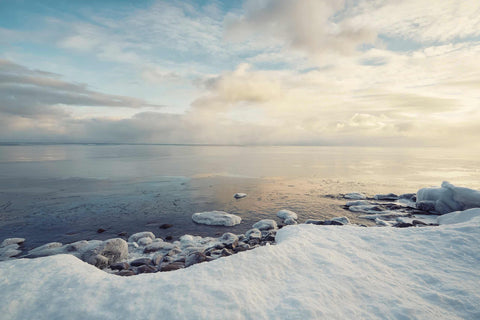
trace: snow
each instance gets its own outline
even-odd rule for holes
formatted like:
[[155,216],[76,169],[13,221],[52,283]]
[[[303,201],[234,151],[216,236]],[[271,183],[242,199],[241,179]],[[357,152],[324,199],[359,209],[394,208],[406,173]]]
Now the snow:
[[365,200],[366,198],[366,196],[364,194],[356,192],[351,192],[353,193],[348,193],[344,195],[345,200],[346,199],[355,200]]
[[289,218],[296,220],[298,219],[298,215],[294,212],[290,210],[282,209],[283,210],[279,210],[276,215],[280,218],[284,220],[288,219]]
[[[364,228],[349,225],[342,227],[307,225],[286,226],[277,232],[277,245],[262,247],[210,262],[198,264],[188,268],[165,273],[146,274],[125,278],[108,274],[70,255],[59,255],[35,259],[20,259],[0,263],[0,313],[4,319],[151,319],[160,317],[167,319],[331,319],[479,319],[480,315],[480,267],[480,213],[479,209],[442,216],[450,223],[436,227],[414,228]],[[194,241],[194,237],[185,240]]]
[[438,217],[437,219],[438,223],[443,225],[450,224],[455,224],[460,222],[465,223],[465,222],[469,222],[473,219],[477,219],[480,215],[480,208],[471,208],[473,209],[468,209],[464,211],[458,211],[443,215]]
[[455,211],[460,211],[472,208],[476,208],[480,207],[480,191],[462,187],[457,187],[448,182],[444,181],[440,188],[423,188],[417,191],[417,206],[426,207],[433,206],[435,212],[443,214]]
[[200,224],[213,225],[233,226],[241,223],[241,217],[221,211],[210,211],[208,212],[204,212],[194,213],[192,216],[193,221]]

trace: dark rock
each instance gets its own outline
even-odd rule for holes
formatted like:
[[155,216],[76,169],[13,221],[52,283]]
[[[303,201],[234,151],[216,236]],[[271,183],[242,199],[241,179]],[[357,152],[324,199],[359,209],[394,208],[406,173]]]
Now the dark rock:
[[411,227],[415,226],[411,223],[401,222],[399,222],[395,224],[392,226],[399,228],[403,228]]
[[166,240],[170,241],[173,240],[173,237],[170,235],[169,235],[165,237],[165,241]]
[[183,252],[182,251],[182,250],[178,248],[174,247],[176,248],[171,249],[167,254],[167,256],[175,256]]
[[123,237],[127,237],[128,235],[128,233],[126,232],[120,232],[118,235],[118,236]]
[[404,199],[412,201],[414,201],[415,203],[416,199],[416,194],[414,193],[405,193],[407,194],[403,194],[399,196],[399,199]]
[[136,267],[144,265],[151,265],[153,264],[152,259],[148,258],[140,258],[130,262],[130,265],[134,267]]
[[309,219],[305,221],[305,224],[323,225],[324,223],[324,221],[323,220],[319,220]]
[[120,270],[118,271],[125,270],[129,269],[130,266],[129,265],[127,262],[120,262],[118,263],[117,263],[110,265],[110,269],[115,270]]
[[234,252],[232,250],[225,248],[221,251],[221,255],[224,256],[229,256],[234,254]]
[[428,224],[422,221],[418,220],[413,220],[412,223],[414,226],[423,225],[428,225]]
[[185,267],[188,267],[195,264],[200,263],[206,260],[206,255],[202,252],[193,252],[186,257],[185,262]]
[[256,239],[252,239],[248,241],[248,244],[251,246],[259,245],[261,241],[261,239],[254,238]]
[[261,240],[264,241],[271,242],[275,241],[275,239],[276,231],[272,230],[270,231],[264,231],[262,232],[262,236]]
[[421,201],[416,203],[416,208],[423,211],[431,212],[435,211],[435,202],[433,201]]
[[177,270],[180,269],[185,268],[185,263],[181,262],[174,262],[170,263],[162,263],[160,270],[160,271],[164,272]]
[[106,231],[105,229],[101,228],[100,227],[97,231],[97,233],[102,233]]
[[234,248],[234,252],[236,253],[249,250],[250,248],[251,247],[247,244],[246,244],[243,243],[238,246]]
[[141,265],[134,269],[136,273],[136,274],[149,273],[154,273],[158,271],[155,267],[148,265]]
[[167,229],[173,227],[173,225],[171,224],[163,224],[158,227],[161,229]]
[[121,276],[132,276],[137,274],[132,270],[128,269],[125,270],[122,270],[117,273],[116,274],[116,275]]
[[95,266],[100,269],[102,269],[106,268],[109,264],[109,259],[106,257],[100,254],[96,254],[98,255],[94,255],[90,256],[86,262]]
[[374,199],[379,200],[397,200],[399,199],[398,195],[391,193],[387,193],[389,194],[379,194],[374,196]]
[[260,230],[256,228],[255,228],[248,230],[245,234],[246,238],[248,241],[257,239],[260,240],[262,236],[262,234]]
[[327,220],[323,222],[323,225],[342,225],[340,226],[344,225],[344,224],[338,221],[332,220]]

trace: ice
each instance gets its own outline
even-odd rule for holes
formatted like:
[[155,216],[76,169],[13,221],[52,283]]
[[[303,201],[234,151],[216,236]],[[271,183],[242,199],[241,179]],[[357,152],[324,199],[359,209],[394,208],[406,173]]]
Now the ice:
[[202,224],[210,225],[214,225],[233,226],[239,224],[241,221],[241,217],[221,211],[211,211],[207,212],[203,212],[195,213],[192,216],[192,220],[197,223]]
[[12,244],[16,244],[18,245],[23,243],[24,241],[25,243],[25,238],[8,238],[4,240],[3,240],[0,246],[0,248],[11,245]]
[[279,210],[276,215],[280,218],[284,220],[288,218],[297,219],[298,219],[298,215],[294,212],[290,210],[282,209],[283,210]]
[[395,194],[391,193],[387,193],[389,194],[378,194],[374,196],[374,199],[379,200],[398,200],[399,198],[399,196]]
[[[478,284],[480,256],[480,215],[477,209],[443,216],[452,223],[428,228],[364,228],[348,225],[341,228],[301,224],[282,228],[277,234],[277,245],[264,247],[167,273],[146,274],[125,278],[108,274],[70,255],[59,255],[35,259],[20,259],[0,262],[0,313],[3,319],[144,319],[156,317],[167,319],[480,319],[480,288]],[[468,221],[463,219],[468,214]]]
[[440,188],[422,188],[417,193],[417,207],[422,207],[427,208],[431,205],[437,213],[443,214],[455,211],[460,211],[472,208],[476,208],[480,207],[480,191],[462,187],[457,187],[444,180]]
[[366,196],[364,194],[356,192],[351,192],[353,193],[348,193],[344,195],[345,200],[346,199],[355,200],[362,200],[366,199]]
[[274,220],[270,219],[263,219],[252,225],[252,228],[255,228],[260,230],[264,230],[277,229],[277,224]]
[[142,232],[139,232],[132,235],[128,238],[128,242],[138,242],[140,239],[145,238],[149,238],[153,240],[155,239],[155,235],[152,232],[146,231]]
[[371,205],[372,203],[366,200],[356,200],[354,201],[348,201],[346,204],[347,207],[354,206],[360,206]]
[[355,205],[353,206],[349,206],[349,210],[353,212],[358,212],[370,214],[370,213],[374,214],[379,212],[383,210],[378,206],[376,205]]
[[473,209],[468,209],[464,211],[460,211],[452,212],[451,213],[440,216],[439,216],[437,220],[439,224],[445,225],[448,224],[453,224],[469,222],[473,219],[476,219],[480,217],[480,208],[471,208]]
[[240,199],[245,197],[248,195],[245,193],[235,193],[234,196],[235,199]]

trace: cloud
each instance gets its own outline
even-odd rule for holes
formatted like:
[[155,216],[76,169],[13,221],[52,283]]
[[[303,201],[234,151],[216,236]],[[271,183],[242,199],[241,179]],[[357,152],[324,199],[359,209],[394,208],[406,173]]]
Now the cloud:
[[86,84],[82,84],[67,82],[61,79],[59,75],[47,72],[29,69],[22,66],[6,60],[0,60],[0,112],[15,115],[27,117],[42,116],[53,116],[66,117],[69,113],[63,106],[73,106],[124,107],[129,108],[158,107],[160,106],[150,104],[144,100],[130,97],[106,94],[89,89]]
[[345,10],[345,1],[331,0],[301,0],[297,1],[281,0],[270,0],[266,1],[248,0],[245,6],[245,14],[237,19],[232,18],[227,25],[227,37],[234,40],[244,40],[259,34],[265,38],[272,37],[290,48],[301,50],[313,55],[335,52],[333,53],[351,54],[360,44],[371,43],[377,38],[375,31],[360,25],[353,25],[346,19],[340,20],[336,19],[336,15]]

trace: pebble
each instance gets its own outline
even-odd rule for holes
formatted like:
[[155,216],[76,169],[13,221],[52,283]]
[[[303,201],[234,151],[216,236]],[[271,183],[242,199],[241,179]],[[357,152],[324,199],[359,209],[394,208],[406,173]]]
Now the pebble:
[[168,229],[174,226],[171,224],[163,224],[158,227],[161,229]]
[[130,266],[137,267],[141,266],[142,265],[149,265],[153,264],[152,259],[148,258],[140,258],[130,262]]

